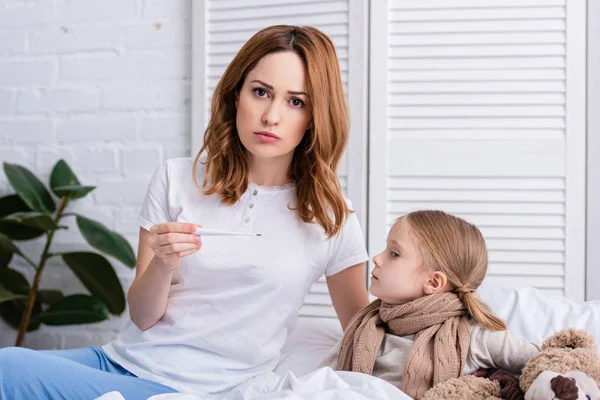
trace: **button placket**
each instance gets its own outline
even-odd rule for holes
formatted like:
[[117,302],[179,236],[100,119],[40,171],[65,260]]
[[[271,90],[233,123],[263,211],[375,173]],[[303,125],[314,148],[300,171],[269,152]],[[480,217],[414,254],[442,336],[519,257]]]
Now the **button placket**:
[[258,194],[258,191],[255,187],[252,191],[251,196],[246,207],[242,221],[242,226],[243,230],[251,231],[251,226],[253,222],[255,213],[254,209],[256,202],[256,198]]

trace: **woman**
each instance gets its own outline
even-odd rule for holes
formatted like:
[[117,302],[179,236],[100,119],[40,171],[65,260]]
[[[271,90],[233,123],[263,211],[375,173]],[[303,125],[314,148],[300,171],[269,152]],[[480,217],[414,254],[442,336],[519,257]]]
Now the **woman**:
[[[116,389],[128,399],[178,391],[194,393],[205,398],[223,398],[230,390],[252,383],[260,386],[267,381],[311,284],[325,273],[333,304],[343,327],[355,313],[368,304],[365,280],[366,251],[358,220],[343,197],[336,174],[348,137],[348,117],[335,49],[329,37],[316,29],[308,27],[273,26],[256,33],[241,49],[226,70],[213,94],[210,122],[204,134],[204,145],[195,159],[171,159],[154,173],[139,218],[140,230],[136,277],[127,295],[131,321],[115,341],[100,348],[39,352],[21,349],[0,350],[0,397],[5,398],[91,398]],[[200,237],[194,233],[200,224],[206,228],[256,233],[262,236]]]

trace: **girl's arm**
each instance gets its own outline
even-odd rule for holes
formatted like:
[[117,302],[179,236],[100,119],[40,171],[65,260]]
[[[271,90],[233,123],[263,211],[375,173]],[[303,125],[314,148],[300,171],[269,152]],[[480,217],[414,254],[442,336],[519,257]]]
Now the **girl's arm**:
[[520,373],[525,364],[533,355],[537,354],[540,350],[539,346],[535,344],[515,336],[511,334],[509,330],[501,331],[489,331],[479,326],[475,326],[472,331],[469,355],[471,361],[477,366],[481,368],[500,368],[512,373]]
[[369,304],[368,294],[366,287],[366,263],[360,263],[346,269],[336,274],[326,277],[327,284],[333,305],[343,329],[345,329],[350,320],[356,313]]

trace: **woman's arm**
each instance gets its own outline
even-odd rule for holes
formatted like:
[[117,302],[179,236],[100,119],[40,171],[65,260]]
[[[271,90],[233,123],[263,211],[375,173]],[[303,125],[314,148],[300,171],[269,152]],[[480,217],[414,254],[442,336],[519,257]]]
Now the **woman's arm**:
[[136,266],[136,276],[127,294],[131,321],[141,330],[146,330],[155,324],[164,314],[167,304],[170,287],[174,271],[179,267],[181,258],[200,250],[201,244],[199,237],[191,234],[196,228],[192,224],[166,223],[153,226],[150,231],[140,228],[138,251]]
[[368,294],[366,286],[366,263],[360,263],[344,270],[334,275],[329,276],[326,278],[329,291],[333,305],[343,329],[345,329],[350,320],[356,313],[369,304]]

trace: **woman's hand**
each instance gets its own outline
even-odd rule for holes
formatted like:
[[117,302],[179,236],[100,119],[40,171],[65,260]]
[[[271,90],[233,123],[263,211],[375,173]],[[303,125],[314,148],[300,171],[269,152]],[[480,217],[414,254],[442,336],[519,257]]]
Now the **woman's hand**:
[[199,251],[202,245],[201,238],[193,233],[199,226],[191,223],[168,222],[154,225],[150,228],[148,240],[148,244],[157,258],[161,260],[163,264],[173,270],[180,266],[181,258]]

